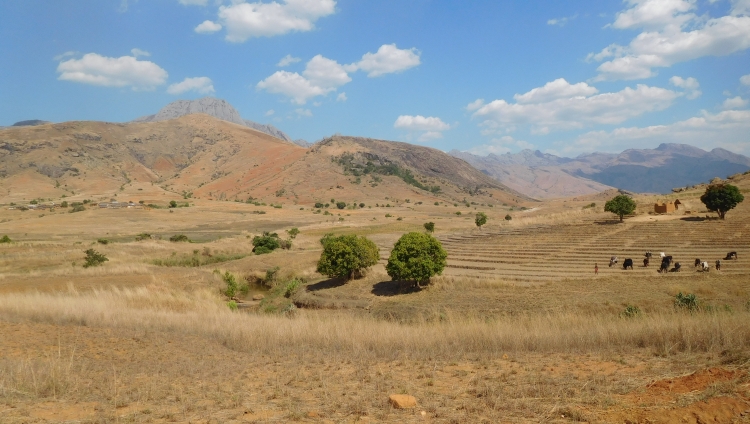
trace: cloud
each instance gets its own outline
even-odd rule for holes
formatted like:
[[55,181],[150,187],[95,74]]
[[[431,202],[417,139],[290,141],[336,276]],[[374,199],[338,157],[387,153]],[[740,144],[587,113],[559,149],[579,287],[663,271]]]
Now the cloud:
[[299,108],[297,109],[295,109],[295,113],[300,117],[312,117],[313,115],[311,111],[312,110],[307,109]]
[[428,142],[433,140],[442,138],[443,136],[442,132],[451,129],[450,125],[444,122],[439,117],[426,117],[419,115],[415,116],[405,115],[400,115],[394,123],[394,128],[406,130],[412,132],[421,132],[417,140],[420,142]]
[[722,105],[722,109],[728,110],[729,109],[740,109],[745,107],[748,103],[748,101],[744,99],[739,96],[733,98],[729,98],[724,101]]
[[181,94],[190,91],[194,91],[200,94],[211,94],[215,92],[211,78],[205,77],[196,77],[194,78],[185,78],[182,82],[170,85],[167,90],[167,93],[174,95]]
[[750,86],[750,74],[749,74],[741,77],[740,80],[741,84],[745,85],[746,86]]
[[416,116],[402,115],[397,118],[394,124],[394,128],[416,131],[444,131],[450,129],[450,126],[437,117],[426,117],[419,115]]
[[57,79],[62,80],[94,85],[110,87],[130,87],[134,90],[151,90],[167,81],[168,73],[153,62],[140,60],[132,56],[124,56],[117,58],[106,57],[95,53],[89,53],[78,59],[70,59],[59,63],[57,70],[61,75]]
[[268,37],[282,35],[294,31],[309,31],[314,29],[314,23],[320,18],[333,14],[335,10],[336,0],[284,0],[280,2],[261,3],[263,2],[249,3],[239,0],[228,6],[220,6],[218,14],[219,21],[227,29],[226,40],[233,42],[243,42],[250,38],[257,37]]
[[333,60],[326,58],[321,55],[316,55],[306,64],[306,68],[302,75],[286,71],[278,71],[258,83],[256,87],[272,93],[282,94],[292,99],[293,103],[303,105],[311,98],[324,95],[351,81],[350,77],[342,65]]
[[618,152],[629,148],[652,148],[654,144],[667,143],[684,143],[707,149],[720,147],[747,155],[750,154],[750,143],[747,143],[747,135],[750,131],[750,110],[727,110],[714,115],[704,111],[698,116],[671,124],[642,127],[618,128],[612,131],[594,131],[579,136],[574,143],[570,143],[563,148],[563,154],[573,154],[587,152],[596,150],[601,151]]
[[[635,89],[627,87],[618,92],[585,95],[584,93],[595,93],[599,90],[585,84],[570,85],[563,80],[556,80],[554,85],[546,84],[545,86],[513,97],[530,103],[509,103],[504,100],[495,100],[476,109],[472,117],[483,119],[482,125],[486,128],[483,134],[487,135],[499,132],[513,131],[519,126],[530,125],[534,134],[546,134],[550,131],[583,128],[600,124],[617,124],[648,112],[666,109],[681,94],[666,89],[638,84]],[[466,107],[471,109],[479,106],[475,102]]]
[[467,111],[474,111],[479,109],[480,108],[485,105],[484,99],[478,99],[466,106]]
[[275,111],[272,109],[269,110],[263,115],[267,116],[271,116],[275,114]]
[[278,62],[276,66],[279,67],[285,67],[291,64],[296,63],[301,61],[301,59],[299,58],[293,57],[289,54],[288,54]]
[[77,55],[79,53],[75,51],[68,51],[54,57],[53,60],[56,61],[60,61],[65,58]]
[[205,6],[208,2],[208,0],[179,0],[179,3],[183,5],[192,5]]
[[597,69],[599,74],[595,80],[627,80],[648,78],[656,75],[654,68],[667,67],[706,56],[724,56],[750,48],[750,7],[747,7],[748,0],[733,0],[730,14],[722,17],[710,18],[692,13],[696,6],[695,0],[627,0],[630,8],[618,14],[616,20],[611,26],[618,29],[643,29],[627,46],[610,45],[598,53],[587,55],[589,60],[602,61],[611,57],[611,60],[602,63]]
[[566,17],[550,19],[547,22],[548,25],[564,26],[570,21],[575,20],[578,16],[578,14],[576,14],[570,17]]
[[485,156],[491,153],[494,154],[502,154],[507,153],[513,150],[524,149],[534,149],[535,145],[522,140],[517,140],[510,136],[505,136],[498,138],[493,138],[489,143],[473,147],[467,151],[471,153],[477,155]]
[[677,87],[682,88],[686,90],[686,97],[691,100],[700,97],[702,93],[699,88],[700,86],[699,82],[695,78],[689,77],[686,80],[678,76],[674,76],[669,80],[672,85]]
[[222,25],[211,21],[207,20],[195,27],[194,30],[197,33],[213,33],[218,31],[222,29]]
[[369,53],[364,54],[359,62],[350,65],[346,68],[351,71],[358,70],[362,70],[368,73],[368,77],[376,77],[391,73],[398,73],[416,66],[420,65],[420,52],[414,48],[408,49],[398,49],[395,43],[381,46],[376,53]]
[[133,48],[134,49],[131,49],[132,56],[136,58],[140,56],[143,56],[148,57],[152,55],[147,51],[142,50],[137,48]]
[[337,102],[345,102],[348,100],[347,96],[345,92],[343,92],[339,94],[336,99]]
[[564,78],[559,79],[549,82],[542,87],[535,88],[526,93],[513,95],[516,102],[522,104],[538,103],[549,102],[555,100],[564,98],[583,97],[590,96],[599,92],[598,90],[584,82],[582,82],[572,85],[568,83]]

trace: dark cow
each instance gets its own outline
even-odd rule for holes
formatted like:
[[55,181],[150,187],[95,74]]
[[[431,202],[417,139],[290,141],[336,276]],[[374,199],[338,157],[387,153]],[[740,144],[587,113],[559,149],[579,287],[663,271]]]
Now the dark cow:
[[719,271],[721,270],[721,260],[716,260],[715,265],[716,270]]
[[723,259],[728,260],[733,260],[731,259],[737,260],[738,258],[736,250],[731,252],[728,252],[725,258]]
[[652,257],[652,253],[649,251],[644,254],[644,257],[650,259]]
[[623,269],[626,270],[629,268],[632,270],[633,268],[633,260],[630,258],[628,258],[624,260],[623,265]]
[[648,267],[650,262],[650,258],[648,257],[647,257],[643,259],[643,265],[644,267]]
[[680,272],[681,266],[682,265],[678,262],[675,262],[674,267],[669,271],[672,272]]
[[609,266],[610,267],[618,263],[618,258],[616,256],[612,256],[610,259]]
[[700,260],[702,259],[696,258],[694,262],[694,267],[696,267],[700,265],[702,261]]
[[662,260],[659,271],[660,273],[669,271],[669,267],[672,261],[670,256],[665,256]]

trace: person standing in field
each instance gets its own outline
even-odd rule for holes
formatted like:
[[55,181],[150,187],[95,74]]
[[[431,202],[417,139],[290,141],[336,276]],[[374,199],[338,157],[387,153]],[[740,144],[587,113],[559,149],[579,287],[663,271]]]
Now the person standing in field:
[[598,275],[598,264],[595,264],[595,275]]

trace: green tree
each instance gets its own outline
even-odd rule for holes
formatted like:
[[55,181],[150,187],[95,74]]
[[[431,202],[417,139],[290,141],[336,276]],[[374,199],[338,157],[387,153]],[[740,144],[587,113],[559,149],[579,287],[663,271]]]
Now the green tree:
[[169,202],[169,208],[176,208],[177,206],[177,202],[173,200]]
[[323,245],[323,251],[317,265],[317,271],[322,274],[331,277],[345,278],[349,280],[362,276],[364,271],[378,262],[380,258],[377,246],[370,240],[362,236],[348,235],[340,236],[326,236],[320,241]]
[[728,184],[713,184],[708,187],[700,199],[706,205],[707,209],[718,213],[721,220],[725,219],[726,212],[732,209],[744,200],[744,197],[736,186]]
[[486,214],[482,212],[477,212],[475,218],[475,222],[476,226],[480,228],[487,223],[487,219],[488,219]]
[[345,209],[346,207],[346,203],[342,201],[340,201],[336,203],[336,207],[339,209]]
[[289,230],[286,230],[289,235],[289,236],[291,239],[295,239],[296,237],[300,232],[300,230],[296,227],[294,227]]
[[623,222],[623,217],[634,212],[636,208],[636,204],[633,199],[626,195],[619,195],[614,198],[606,202],[605,206],[604,211],[613,213],[619,216],[621,222]]
[[435,223],[433,222],[428,222],[424,224],[424,226],[425,230],[430,233],[434,233],[435,227]]
[[102,264],[106,261],[108,261],[108,259],[105,255],[98,252],[93,249],[89,249],[84,252],[86,255],[85,262],[82,267],[87,268],[93,266],[97,266]]
[[252,241],[253,247],[254,245],[253,252],[257,254],[257,255],[270,253],[274,250],[280,248],[280,243],[277,233],[271,233],[265,232],[260,236],[255,236]]
[[432,276],[441,274],[446,265],[447,254],[438,240],[428,234],[415,232],[410,232],[402,236],[396,243],[390,255],[386,268],[388,275],[394,280],[414,281],[416,285],[428,283]]
[[507,221],[508,221],[512,220],[512,216],[508,214],[507,213],[504,219]]

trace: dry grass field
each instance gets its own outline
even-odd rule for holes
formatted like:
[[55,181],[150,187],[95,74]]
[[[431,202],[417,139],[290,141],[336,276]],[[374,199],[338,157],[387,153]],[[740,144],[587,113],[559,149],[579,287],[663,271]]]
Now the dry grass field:
[[[602,211],[604,199],[592,197],[529,204],[525,210],[510,207],[366,199],[371,208],[331,210],[331,215],[316,214],[310,205],[284,204],[283,208],[197,199],[188,208],[100,210],[88,207],[81,213],[0,210],[0,236],[7,234],[13,242],[0,244],[0,423],[329,422],[495,423],[500,422],[719,423],[750,422],[750,200],[728,213],[725,221],[706,218],[694,192],[680,193],[691,213],[647,214],[656,197],[638,196],[638,213],[621,224]],[[421,290],[390,280],[383,269],[392,245],[402,233],[419,230],[431,220],[449,255],[446,271]],[[380,247],[381,260],[364,278],[347,282],[328,279],[314,272],[321,250],[318,240],[326,233],[367,235]],[[294,226],[301,231],[289,249],[253,256],[251,238],[267,230],[283,236]],[[665,252],[683,264],[681,273],[658,274],[658,258],[647,269],[641,265],[644,251]],[[236,310],[230,309],[222,292],[225,272],[250,283]],[[698,272],[692,267],[695,258],[713,262],[736,250],[740,258],[723,262],[722,271]],[[390,393],[416,396],[417,408],[395,410],[387,401]],[[93,247],[110,259],[99,267],[83,268],[84,251]],[[675,305],[679,293],[696,295],[695,309]],[[473,224],[475,211],[487,212],[490,223],[480,230]],[[164,266],[194,261],[215,261],[198,267]],[[193,242],[169,242],[169,236],[184,234]],[[634,270],[621,269],[624,258],[634,259]],[[620,257],[619,267],[606,267],[611,255]],[[736,181],[747,195],[750,179]],[[142,232],[154,235],[154,239],[134,240]]]

